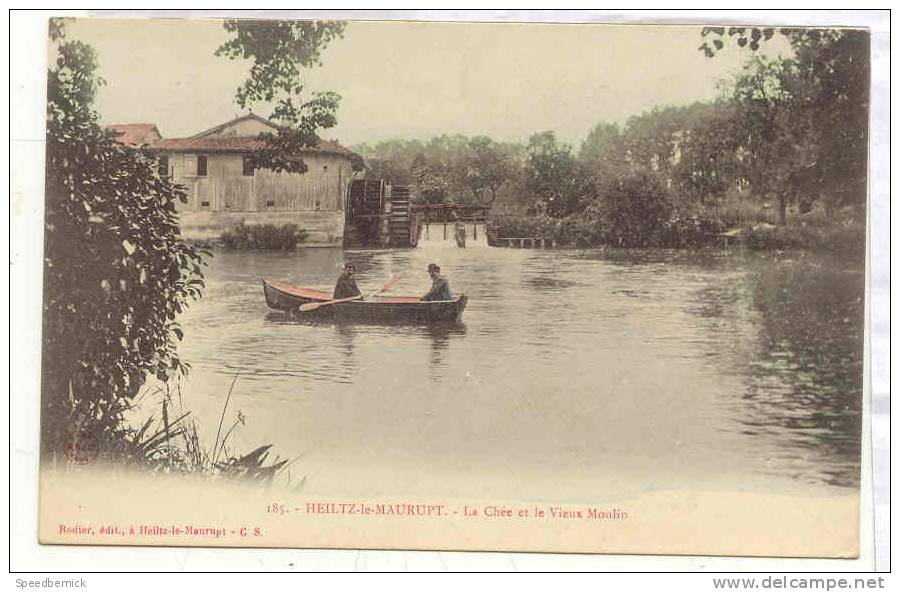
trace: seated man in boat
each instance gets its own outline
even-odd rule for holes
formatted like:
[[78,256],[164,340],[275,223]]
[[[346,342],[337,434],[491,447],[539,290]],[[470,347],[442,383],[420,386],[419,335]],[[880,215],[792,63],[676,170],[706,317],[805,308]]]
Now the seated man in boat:
[[431,290],[419,299],[422,301],[439,301],[452,300],[449,283],[447,279],[441,275],[441,268],[432,262],[427,269],[429,274],[432,279],[433,283]]
[[338,299],[362,296],[361,292],[358,287],[353,276],[355,272],[355,267],[351,262],[344,265],[344,271],[338,280],[333,293],[333,298]]

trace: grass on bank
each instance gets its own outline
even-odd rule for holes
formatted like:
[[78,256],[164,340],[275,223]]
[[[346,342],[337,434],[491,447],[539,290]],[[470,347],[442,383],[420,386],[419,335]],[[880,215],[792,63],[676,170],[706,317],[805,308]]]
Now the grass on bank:
[[130,410],[136,415],[142,410],[142,401],[159,397],[159,408],[142,420],[137,428],[123,428],[115,442],[101,448],[104,462],[156,472],[234,479],[270,484],[291,465],[289,461],[278,457],[271,458],[271,444],[262,445],[246,453],[237,452],[232,444],[238,429],[246,423],[245,417],[239,410],[233,415],[230,424],[226,423],[230,401],[238,377],[236,373],[224,401],[214,442],[210,445],[200,438],[197,420],[187,411],[183,411],[180,385],[173,394],[166,385],[155,385],[148,388]]

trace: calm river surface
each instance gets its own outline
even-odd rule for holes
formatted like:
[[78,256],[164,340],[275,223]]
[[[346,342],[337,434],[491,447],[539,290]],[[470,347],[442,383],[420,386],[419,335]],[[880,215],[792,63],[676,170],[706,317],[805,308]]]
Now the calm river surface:
[[[209,268],[207,293],[180,318],[186,334],[180,352],[193,366],[182,395],[211,446],[231,379],[240,371],[224,424],[227,429],[238,411],[247,419],[232,441],[243,453],[262,443],[274,443],[273,452],[292,459],[291,481],[306,477],[305,492],[339,495],[442,495],[489,499],[602,500],[655,490],[690,487],[717,490],[801,491],[818,495],[858,486],[862,379],[863,273],[858,266],[812,255],[711,251],[549,251],[491,248],[360,251],[309,248],[286,254],[216,252]],[[455,293],[465,291],[471,296],[461,324],[431,327],[294,323],[266,309],[260,282],[263,276],[330,291],[345,260],[355,262],[362,291],[372,292],[401,270],[409,273],[391,292],[396,295],[423,294],[431,284],[424,269],[431,260],[441,264]]]

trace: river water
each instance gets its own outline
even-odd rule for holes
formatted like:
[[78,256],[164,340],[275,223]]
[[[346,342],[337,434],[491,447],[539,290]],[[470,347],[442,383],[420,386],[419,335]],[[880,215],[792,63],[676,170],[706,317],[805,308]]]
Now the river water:
[[[222,429],[228,429],[239,410],[246,423],[234,431],[231,445],[245,452],[262,443],[274,443],[273,452],[291,459],[290,479],[306,478],[305,491],[325,495],[443,495],[485,499],[596,500],[666,489],[797,491],[820,494],[858,487],[859,475],[864,275],[859,266],[814,255],[733,251],[461,249],[440,247],[409,250],[349,251],[338,249],[302,249],[289,254],[216,252],[209,266],[205,296],[180,318],[186,334],[180,352],[193,367],[183,389],[184,404],[200,423],[201,436],[213,443],[229,384],[239,371]],[[433,260],[441,265],[455,293],[465,291],[471,297],[461,323],[447,326],[336,325],[294,322],[266,309],[260,282],[262,276],[330,291],[344,261],[355,262],[362,291],[374,291],[396,273],[408,272],[391,294],[418,295],[430,288],[425,266]]]

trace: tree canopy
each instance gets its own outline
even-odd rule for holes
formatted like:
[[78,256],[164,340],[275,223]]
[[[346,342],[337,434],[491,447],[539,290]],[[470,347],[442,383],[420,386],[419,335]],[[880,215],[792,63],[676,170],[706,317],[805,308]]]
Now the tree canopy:
[[518,144],[498,142],[486,136],[441,135],[426,141],[397,139],[380,142],[373,145],[363,144],[353,148],[364,157],[367,175],[383,179],[395,185],[411,185],[416,200],[439,204],[450,200],[489,206],[495,202],[501,190],[515,182],[523,156],[523,148]]
[[241,20],[225,20],[223,27],[233,36],[217,49],[215,54],[232,60],[243,59],[253,62],[248,77],[236,92],[236,102],[242,108],[248,109],[261,102],[275,105],[268,117],[281,126],[278,132],[262,134],[266,145],[254,156],[257,167],[303,174],[307,169],[303,156],[304,149],[319,144],[319,130],[336,126],[340,95],[330,91],[307,92],[302,77],[302,70],[321,65],[321,54],[332,41],[343,36],[345,23],[337,21]]
[[[833,215],[837,208],[848,222],[858,221],[865,208],[867,175],[869,43],[867,32],[849,29],[786,29],[739,27],[709,27],[700,31],[702,51],[713,59],[728,43],[744,49],[746,61],[723,85],[717,100],[678,106],[659,106],[619,123],[602,121],[589,130],[577,153],[550,130],[533,134],[523,143],[502,143],[483,136],[442,135],[428,140],[393,140],[359,148],[366,160],[368,174],[417,187],[420,198],[429,201],[471,201],[518,212],[551,225],[577,220],[585,234],[629,245],[628,233],[637,233],[637,242],[677,242],[637,227],[637,220],[649,220],[662,234],[694,236],[701,231],[711,235],[749,221],[788,224],[790,212],[801,216],[818,207]],[[772,57],[759,50],[778,35],[790,47],[786,55]],[[729,204],[730,214],[722,218],[720,206]]]
[[[738,116],[745,128],[748,143],[744,171],[760,194],[779,193],[782,214],[789,199],[798,199],[806,207],[818,200],[828,207],[845,206],[863,207],[866,199],[868,151],[869,37],[864,30],[782,28],[777,31],[787,40],[793,52],[793,56],[774,58],[754,56],[736,77],[732,86],[731,98],[738,107]],[[775,29],[751,27],[704,28],[701,34],[705,40],[699,49],[713,58],[730,38],[753,53],[775,35]]]

